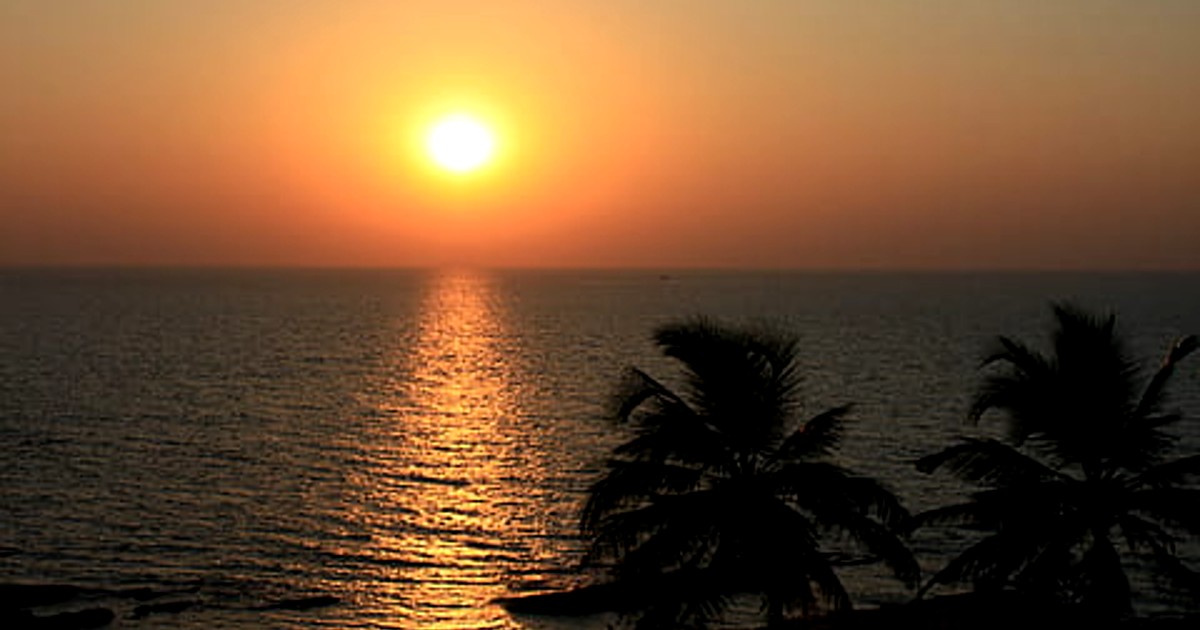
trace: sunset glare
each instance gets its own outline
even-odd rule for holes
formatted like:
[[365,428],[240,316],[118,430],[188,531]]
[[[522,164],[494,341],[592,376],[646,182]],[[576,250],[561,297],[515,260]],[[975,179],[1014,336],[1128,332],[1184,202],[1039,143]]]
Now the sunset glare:
[[1200,116],[1200,36],[1200,2],[1112,0],[913,2],[764,1],[651,2],[364,0],[301,3],[273,0],[53,2],[8,0],[0,9],[0,265],[424,267],[903,269],[1200,269]]
[[442,118],[431,129],[427,138],[427,148],[432,159],[441,167],[456,173],[464,173],[473,171],[485,165],[491,158],[495,149],[495,139],[493,134],[484,124],[472,117],[460,113]]

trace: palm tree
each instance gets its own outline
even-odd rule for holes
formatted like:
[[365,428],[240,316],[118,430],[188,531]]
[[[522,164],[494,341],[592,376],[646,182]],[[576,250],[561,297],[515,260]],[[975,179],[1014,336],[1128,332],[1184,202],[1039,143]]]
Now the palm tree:
[[[646,626],[696,625],[721,614],[735,594],[758,594],[772,622],[797,612],[807,614],[825,605],[834,610],[850,608],[850,598],[832,567],[856,553],[886,562],[898,577],[915,587],[919,571],[913,557],[891,529],[909,516],[894,495],[874,480],[854,475],[829,460],[838,444],[847,407],[832,408],[802,423],[798,422],[800,378],[795,340],[770,332],[727,328],[702,319],[660,327],[653,337],[663,353],[682,367],[682,389],[677,393],[642,370],[632,369],[617,398],[616,416],[634,427],[634,437],[616,448],[603,477],[592,486],[580,520],[583,533],[592,541],[585,565],[606,567],[617,581],[643,585],[656,601],[644,611]],[[835,534],[852,545],[831,545]]]
[[993,410],[1006,420],[1007,440],[972,438],[918,461],[917,468],[925,473],[941,468],[982,487],[967,503],[935,509],[914,517],[916,525],[953,524],[991,531],[950,562],[923,587],[921,593],[936,585],[970,581],[978,589],[1014,588],[1059,603],[1080,605],[1096,613],[1126,615],[1132,612],[1130,583],[1122,566],[1120,539],[1131,552],[1148,552],[1175,585],[1195,584],[1196,575],[1174,554],[1179,532],[1200,533],[1200,490],[1183,486],[1188,477],[1200,473],[1200,454],[1168,460],[1168,452],[1175,438],[1163,430],[1183,417],[1164,408],[1166,387],[1179,362],[1198,347],[1195,336],[1173,343],[1159,368],[1143,387],[1140,365],[1131,359],[1115,329],[1115,317],[1097,318],[1069,305],[1054,306],[1057,325],[1052,337],[1053,354],[1047,357],[1012,339],[1000,336],[998,349],[983,362],[1003,368],[983,380],[968,415],[974,422]]

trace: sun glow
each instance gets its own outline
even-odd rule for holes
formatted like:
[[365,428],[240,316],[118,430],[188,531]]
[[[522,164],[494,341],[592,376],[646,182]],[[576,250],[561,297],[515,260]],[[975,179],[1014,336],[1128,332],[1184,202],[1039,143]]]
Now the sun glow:
[[433,161],[443,168],[455,173],[465,173],[473,171],[487,164],[494,154],[496,145],[495,137],[491,130],[476,118],[463,114],[453,114],[440,119],[430,129],[426,138],[426,148]]

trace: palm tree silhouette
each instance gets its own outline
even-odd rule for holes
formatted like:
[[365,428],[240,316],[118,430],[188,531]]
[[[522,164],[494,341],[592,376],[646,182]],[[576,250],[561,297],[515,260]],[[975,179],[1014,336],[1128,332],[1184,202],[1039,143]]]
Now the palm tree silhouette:
[[[891,529],[909,516],[894,495],[874,480],[854,475],[828,458],[837,446],[848,407],[832,408],[800,424],[797,417],[800,407],[796,340],[770,332],[728,328],[702,319],[660,327],[653,337],[663,353],[682,367],[681,394],[642,371],[632,368],[617,398],[616,417],[633,424],[634,437],[616,448],[605,475],[592,486],[581,519],[582,530],[592,543],[584,564],[609,568],[616,580],[645,585],[654,602],[643,609],[642,625],[654,627],[698,624],[720,615],[735,594],[757,594],[772,622],[798,612],[806,615],[825,606],[835,610],[850,608],[850,599],[833,567],[859,553],[855,561],[881,560],[912,587],[920,571],[907,548]],[[834,550],[831,533],[850,543]]]
[[1166,387],[1179,362],[1198,347],[1192,335],[1173,344],[1158,370],[1143,388],[1140,365],[1129,356],[1115,329],[1115,317],[1097,318],[1069,305],[1056,305],[1051,357],[1045,356],[1012,339],[1000,336],[998,349],[983,362],[1004,368],[985,378],[974,399],[968,418],[977,421],[992,409],[1004,415],[1008,441],[972,438],[917,461],[921,472],[943,469],[984,488],[965,502],[916,515],[915,525],[954,524],[990,531],[932,577],[920,594],[937,584],[973,582],[977,590],[1014,588],[1051,602],[1080,605],[1095,613],[1126,615],[1132,612],[1130,582],[1124,571],[1116,531],[1130,551],[1148,552],[1176,586],[1195,585],[1196,575],[1174,554],[1178,531],[1200,533],[1200,491],[1182,486],[1189,476],[1200,473],[1200,455],[1167,459],[1174,438],[1162,429],[1183,417],[1164,408]]

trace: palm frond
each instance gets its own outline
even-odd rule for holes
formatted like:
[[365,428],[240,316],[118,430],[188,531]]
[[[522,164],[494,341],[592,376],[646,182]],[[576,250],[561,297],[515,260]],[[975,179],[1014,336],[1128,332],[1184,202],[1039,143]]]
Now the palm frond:
[[716,533],[706,516],[711,505],[703,493],[691,493],[684,495],[660,497],[639,507],[603,515],[591,532],[591,544],[584,560],[585,566],[602,566],[609,560],[618,561],[618,575],[629,577],[661,572],[694,565],[699,556],[708,553],[711,540]]
[[[813,544],[797,544],[781,548],[781,552],[766,556],[771,564],[762,564],[757,567],[748,567],[743,563],[734,566],[740,576],[739,585],[744,592],[757,592],[764,596],[764,609],[773,621],[786,617],[788,613],[798,613],[806,616],[823,609],[843,609],[849,605],[849,597],[827,558],[817,550]],[[729,570],[723,565],[714,565],[713,570],[724,574]]]
[[1114,314],[1096,316],[1071,303],[1059,302],[1051,305],[1057,325],[1052,334],[1052,344],[1059,367],[1077,367],[1072,364],[1078,361],[1113,358],[1123,354],[1121,340],[1115,335],[1116,319]]
[[837,574],[827,563],[813,562],[810,565],[809,578],[818,588],[823,600],[832,612],[836,612],[853,609],[853,604],[851,598]]
[[1009,443],[972,438],[916,462],[924,473],[943,468],[965,480],[989,489],[973,494],[969,502],[926,511],[913,517],[913,527],[948,524],[992,531],[940,570],[922,590],[947,582],[973,582],[978,588],[1009,584],[1100,610],[1128,612],[1131,590],[1109,533],[1115,521],[1131,550],[1151,549],[1166,569],[1186,579],[1193,577],[1174,555],[1172,527],[1200,534],[1200,491],[1178,487],[1200,474],[1200,455],[1163,462],[1176,438],[1160,429],[1182,417],[1163,409],[1166,387],[1178,363],[1200,346],[1194,336],[1177,341],[1143,390],[1139,364],[1130,358],[1112,315],[1097,317],[1069,304],[1056,304],[1049,356],[1003,336],[983,364],[994,370],[983,379],[973,398],[967,419],[978,421],[987,411],[997,411],[1004,421]]
[[987,411],[993,409],[1010,412],[1010,434],[1018,444],[1026,437],[1022,428],[1025,413],[1037,409],[1036,403],[1045,399],[1044,384],[1053,378],[1054,369],[1050,361],[1025,345],[1007,337],[999,336],[996,341],[998,348],[987,355],[981,363],[981,368],[1002,362],[1007,369],[1002,373],[993,375],[985,379],[973,397],[968,413],[968,421],[978,422]]
[[912,516],[910,529],[932,526],[951,525],[972,529],[1002,530],[1036,526],[1049,521],[1061,520],[1073,491],[1071,486],[1055,481],[1006,487],[991,488],[972,494],[969,501],[931,509]]
[[1078,563],[1072,566],[1066,577],[1064,587],[1073,594],[1074,602],[1091,611],[1104,611],[1126,616],[1132,612],[1130,583],[1121,565],[1119,554],[1110,540],[1105,536],[1095,536]]
[[988,376],[982,381],[973,398],[968,414],[968,421],[979,422],[985,413],[992,409],[1005,414],[1007,436],[1014,444],[1021,445],[1047,423],[1047,418],[1055,417],[1057,410],[1062,404],[1056,397],[1053,373],[1032,376],[1020,373],[1002,373]]
[[1178,441],[1177,437],[1155,427],[1173,421],[1162,417],[1154,417],[1141,422],[1131,421],[1123,427],[1106,435],[1097,435],[1092,447],[1102,468],[1107,469],[1109,476],[1138,474],[1161,464],[1169,449]]
[[1034,532],[1012,531],[1002,531],[977,542],[966,549],[935,574],[918,593],[918,597],[923,596],[929,589],[938,584],[971,583],[982,589],[1000,588],[1005,585],[1011,577],[1019,574],[1021,570],[1045,552],[1050,545],[1049,536],[1030,535]]
[[995,527],[997,522],[990,510],[976,502],[969,501],[930,509],[913,515],[903,532],[907,534],[924,527],[950,525],[974,529]]
[[853,405],[841,405],[827,410],[815,416],[785,439],[778,449],[778,458],[782,460],[803,458],[829,455],[839,444],[843,429],[843,420],[852,410]]
[[715,579],[663,598],[647,610],[640,624],[697,625],[722,612],[730,592],[763,595],[774,620],[787,611],[809,612],[824,604],[836,610],[849,607],[849,597],[821,547],[822,537],[835,529],[888,565],[903,579],[915,580],[916,564],[893,531],[909,516],[897,498],[878,482],[856,476],[827,460],[841,440],[842,422],[849,405],[821,412],[795,431],[801,380],[796,339],[769,331],[727,328],[702,318],[657,328],[653,338],[664,355],[677,361],[684,385],[677,393],[642,370],[630,370],[614,400],[613,415],[630,423],[634,436],[617,447],[604,477],[592,486],[580,515],[581,531],[591,540],[584,565],[605,568],[618,580],[641,579],[682,584],[698,576]]
[[[798,403],[798,373],[795,366],[797,346],[794,340],[771,332],[723,328],[704,318],[658,328],[654,337],[666,356],[680,360],[689,386],[685,397],[697,413],[716,423],[731,440],[753,444],[776,439],[791,411]],[[755,418],[755,422],[742,422],[747,417]]]
[[1190,335],[1175,341],[1168,349],[1159,368],[1154,375],[1141,396],[1134,417],[1141,418],[1149,417],[1162,410],[1166,386],[1175,371],[1177,364],[1194,351],[1200,346],[1200,342],[1195,335]]
[[703,628],[708,620],[719,617],[730,605],[730,597],[720,576],[706,570],[670,571],[636,581],[639,604],[633,627],[650,629],[669,628]]
[[729,448],[722,436],[714,427],[689,413],[673,413],[669,411],[645,420],[637,430],[634,437],[614,449],[614,453],[620,456],[649,461],[675,461],[702,467],[712,467],[725,463]]
[[1002,337],[1002,349],[989,357],[988,363],[1002,362],[1008,369],[985,379],[976,394],[968,417],[977,421],[989,408],[1004,412],[1009,439],[1019,445],[1030,439],[1034,447],[1053,459],[1055,467],[1077,463],[1089,471],[1102,467],[1104,461],[1117,461],[1135,467],[1143,467],[1153,462],[1153,455],[1163,448],[1160,434],[1136,431],[1128,420],[1135,415],[1139,365],[1126,354],[1123,341],[1115,333],[1115,317],[1094,317],[1070,305],[1055,305],[1057,325],[1052,336],[1053,358],[1046,358],[1014,341]]
[[993,439],[963,438],[961,443],[948,447],[937,453],[920,458],[915,464],[918,471],[929,474],[943,467],[953,475],[970,482],[990,486],[1004,486],[1035,483],[1051,480],[1069,481],[1070,478],[1008,445]]
[[1171,460],[1157,465],[1146,470],[1132,480],[1131,484],[1135,486],[1143,486],[1155,488],[1163,488],[1182,484],[1191,479],[1200,477],[1200,453]]
[[1007,363],[1018,374],[1029,376],[1041,376],[1051,371],[1051,364],[1044,356],[1020,342],[1005,336],[998,336],[995,341],[996,347],[981,360],[980,367],[985,367],[1000,362]]
[[921,571],[911,551],[899,537],[897,532],[862,514],[850,513],[845,515],[839,520],[838,528],[846,533],[856,545],[860,546],[890,569],[895,576],[909,588],[913,588],[919,585]]
[[581,527],[584,532],[594,532],[600,521],[608,514],[625,509],[635,508],[661,495],[684,493],[697,488],[702,477],[702,471],[692,468],[659,461],[625,460],[609,460],[608,473],[590,487],[587,500],[581,514]]
[[1186,593],[1193,607],[1200,598],[1200,573],[1188,566],[1173,553],[1162,552],[1154,554],[1155,560],[1159,567],[1162,576],[1168,585],[1175,590]]
[[639,368],[629,367],[621,379],[617,390],[612,397],[613,403],[613,416],[619,420],[630,421],[634,412],[645,404],[653,402],[656,407],[666,406],[671,407],[677,406],[686,407],[686,403],[667,387]]
[[878,520],[881,524],[891,529],[898,530],[904,529],[911,518],[911,514],[903,505],[898,496],[882,483],[873,478],[850,474],[841,486],[843,496],[849,505],[853,506],[854,510]]
[[1157,553],[1175,553],[1175,538],[1158,524],[1132,514],[1119,514],[1117,518],[1117,524],[1130,552],[1144,549],[1148,549]]
[[1182,529],[1192,534],[1200,534],[1200,501],[1200,489],[1176,487],[1161,487],[1133,493],[1127,508],[1132,512],[1147,515],[1162,523]]
[[798,508],[813,514],[826,525],[836,527],[838,518],[845,512],[865,514],[877,519],[889,527],[898,527],[909,518],[909,513],[891,491],[874,479],[854,475],[838,465],[823,461],[805,461],[783,465],[774,472],[763,477],[763,486],[770,488],[777,495]]

